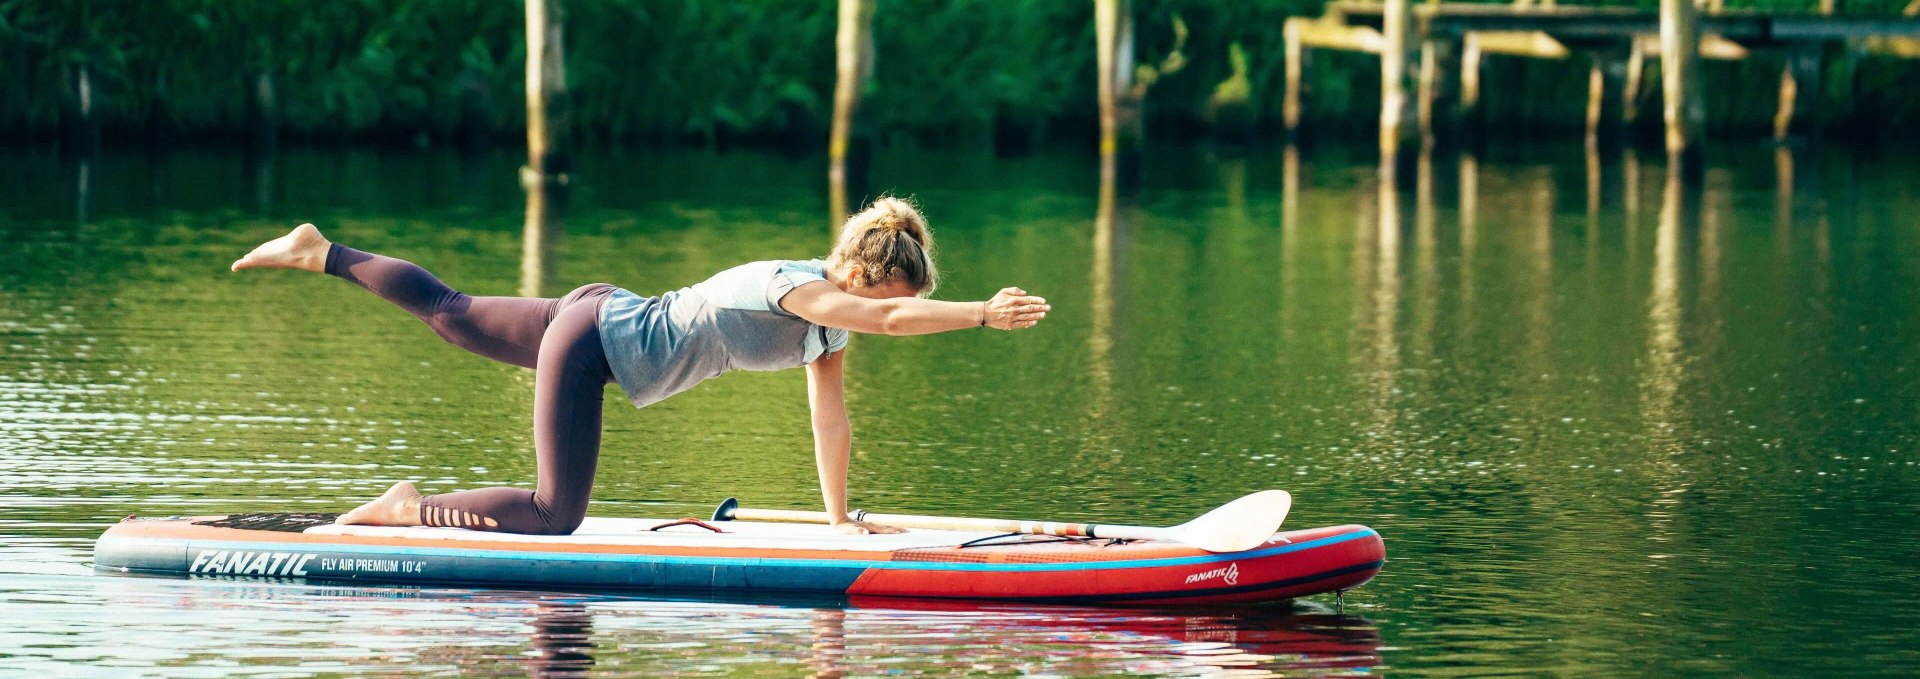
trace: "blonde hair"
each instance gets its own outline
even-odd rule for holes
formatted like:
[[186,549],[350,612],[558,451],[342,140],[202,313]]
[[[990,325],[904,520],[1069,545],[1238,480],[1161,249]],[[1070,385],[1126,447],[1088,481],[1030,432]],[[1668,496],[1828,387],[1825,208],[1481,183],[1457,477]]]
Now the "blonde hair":
[[842,228],[838,241],[829,257],[829,265],[853,275],[853,267],[858,267],[856,279],[864,286],[881,286],[895,280],[906,281],[921,297],[930,294],[937,285],[938,274],[934,263],[932,235],[924,217],[911,202],[896,197],[880,197],[865,209],[849,218]]

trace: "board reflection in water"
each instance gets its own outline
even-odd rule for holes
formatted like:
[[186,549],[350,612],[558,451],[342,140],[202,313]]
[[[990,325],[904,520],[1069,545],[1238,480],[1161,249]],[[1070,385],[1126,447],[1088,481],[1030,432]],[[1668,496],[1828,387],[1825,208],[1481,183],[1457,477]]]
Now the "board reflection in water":
[[[872,676],[910,667],[921,673],[1206,676],[1368,676],[1382,667],[1380,630],[1370,620],[1315,604],[1194,611],[1056,606],[999,605],[912,599],[645,597],[399,587],[340,587],[198,575],[190,579],[99,578],[99,587],[123,624],[159,625],[192,616],[197,648],[246,667],[380,673],[394,671],[556,677],[603,673],[661,676]],[[174,644],[162,633],[122,638],[113,665]],[[71,631],[85,638],[109,629],[71,620]],[[324,634],[312,630],[319,618],[328,622]]]

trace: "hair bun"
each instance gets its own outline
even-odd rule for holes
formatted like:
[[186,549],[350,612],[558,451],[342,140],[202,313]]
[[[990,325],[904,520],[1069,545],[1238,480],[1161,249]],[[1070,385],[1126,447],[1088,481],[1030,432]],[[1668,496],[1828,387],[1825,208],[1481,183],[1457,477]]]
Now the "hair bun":
[[909,201],[882,195],[858,213],[850,216],[841,229],[840,238],[830,256],[830,265],[847,271],[856,266],[864,285],[881,285],[892,280],[904,280],[922,295],[929,293],[936,287],[938,274],[932,258],[932,234],[918,208]]

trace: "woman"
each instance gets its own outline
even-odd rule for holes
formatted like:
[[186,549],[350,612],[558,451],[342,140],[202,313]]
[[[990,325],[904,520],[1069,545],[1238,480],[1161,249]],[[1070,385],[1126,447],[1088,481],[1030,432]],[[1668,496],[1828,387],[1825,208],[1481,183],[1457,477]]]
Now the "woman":
[[847,332],[909,336],[987,326],[1007,330],[1033,327],[1051,309],[1044,299],[1007,287],[985,302],[947,302],[924,299],[937,284],[931,235],[922,215],[906,201],[883,197],[847,221],[827,260],[754,262],[723,271],[701,283],[656,297],[642,297],[605,283],[585,285],[558,299],[469,296],[451,289],[418,265],[330,243],[309,223],[258,247],[232,264],[232,269],[289,268],[328,273],[359,285],[415,315],[448,342],[484,357],[536,370],[534,429],[538,477],[535,491],[498,486],[422,497],[410,482],[400,481],[379,498],[340,516],[338,523],[395,526],[450,526],[515,533],[565,535],[583,521],[598,457],[604,384],[617,381],[634,405],[644,407],[732,369],[773,370],[806,365],[819,481],[829,516],[841,533],[898,533],[901,529],[851,520],[846,511],[846,483],[851,441],[844,400],[843,371]]

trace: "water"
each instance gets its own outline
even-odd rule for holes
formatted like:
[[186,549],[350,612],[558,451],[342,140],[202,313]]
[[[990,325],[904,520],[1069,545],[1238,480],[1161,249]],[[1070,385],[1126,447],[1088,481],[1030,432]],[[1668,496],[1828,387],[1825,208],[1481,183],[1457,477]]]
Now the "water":
[[[1273,609],[1188,612],[823,601],[717,600],[106,576],[90,570],[91,540],[121,516],[344,508],[405,477],[432,491],[530,481],[531,373],[461,354],[392,308],[334,279],[296,272],[226,272],[234,256],[304,220],[345,244],[416,260],[471,294],[555,294],[602,279],[653,294],[742,261],[823,254],[831,237],[820,161],[807,157],[650,152],[586,157],[569,205],[530,216],[510,157],[336,150],[290,152],[266,163],[214,151],[76,161],[12,151],[0,163],[0,611],[0,674],[618,673],[753,676],[914,674],[1338,674],[1909,675],[1920,671],[1914,508],[1920,496],[1918,168],[1898,158],[1722,146],[1698,191],[1673,189],[1658,157],[1586,156],[1578,145],[1437,156],[1396,191],[1336,148],[1223,160],[1194,150],[1157,150],[1137,196],[1103,199],[1094,159],[1064,152],[1009,159],[908,152],[878,159],[876,189],[917,195],[937,230],[946,299],[976,299],[1011,284],[1048,296],[1056,312],[1037,330],[857,339],[848,360],[855,505],[887,510],[1175,524],[1248,491],[1279,486],[1296,494],[1290,526],[1367,523],[1386,536],[1390,562],[1376,581],[1346,596]],[[729,375],[643,411],[610,397],[596,514],[697,515],[731,494],[765,507],[817,504],[802,372]]]

